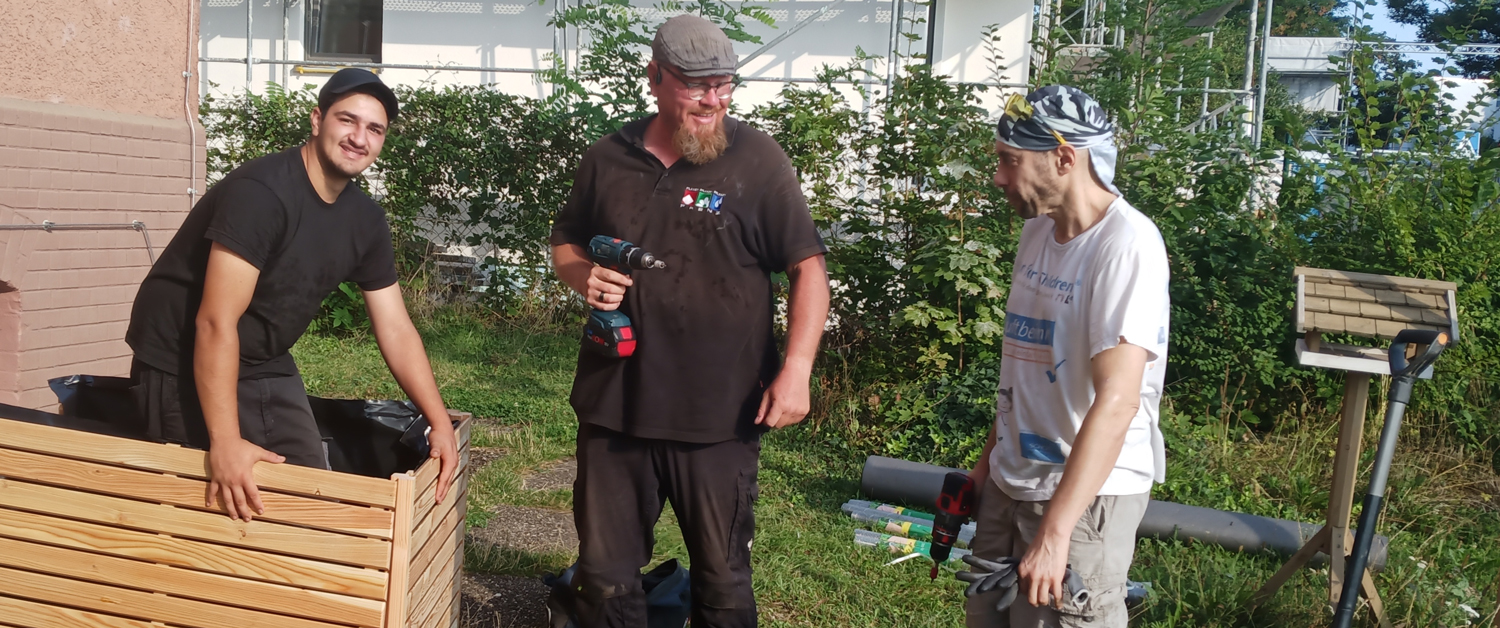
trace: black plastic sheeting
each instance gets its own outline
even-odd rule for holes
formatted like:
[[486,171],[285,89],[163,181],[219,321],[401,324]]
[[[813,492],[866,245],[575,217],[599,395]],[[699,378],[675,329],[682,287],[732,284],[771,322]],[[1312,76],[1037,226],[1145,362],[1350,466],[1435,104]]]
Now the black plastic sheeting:
[[[1137,538],[1148,537],[1164,540],[1192,540],[1214,544],[1231,550],[1244,552],[1270,551],[1286,556],[1294,554],[1320,530],[1321,525],[1151,500],[1137,531]],[[860,491],[871,499],[910,504],[929,510],[933,508],[946,474],[951,471],[968,471],[879,456],[869,456],[863,468]],[[1388,558],[1388,538],[1377,534],[1373,542],[1369,561],[1372,572],[1383,570]],[[1310,568],[1326,564],[1328,557],[1320,553],[1307,563]]]
[[[326,399],[309,395],[309,403],[328,451],[330,468],[335,471],[382,478],[414,469],[428,458],[427,420],[410,401]],[[59,399],[59,414],[0,404],[0,418],[145,441],[145,421],[139,416],[131,391],[132,382],[129,378],[83,375],[74,375],[49,380],[49,385]]]

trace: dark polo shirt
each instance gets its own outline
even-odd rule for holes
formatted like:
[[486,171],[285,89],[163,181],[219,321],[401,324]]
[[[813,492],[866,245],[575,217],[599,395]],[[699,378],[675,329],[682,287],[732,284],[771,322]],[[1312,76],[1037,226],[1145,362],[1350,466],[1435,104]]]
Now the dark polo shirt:
[[718,159],[699,166],[681,158],[669,169],[644,148],[643,134],[653,116],[633,122],[594,144],[584,155],[568,201],[555,220],[550,243],[585,245],[595,235],[618,237],[643,247],[668,264],[663,270],[636,271],[620,310],[630,318],[639,340],[632,358],[608,358],[581,350],[570,402],[581,421],[644,438],[710,443],[752,435],[762,393],[778,372],[780,361],[772,330],[773,298],[769,275],[826,250],[811,218],[791,161],[770,136],[731,117],[723,120],[730,145]]

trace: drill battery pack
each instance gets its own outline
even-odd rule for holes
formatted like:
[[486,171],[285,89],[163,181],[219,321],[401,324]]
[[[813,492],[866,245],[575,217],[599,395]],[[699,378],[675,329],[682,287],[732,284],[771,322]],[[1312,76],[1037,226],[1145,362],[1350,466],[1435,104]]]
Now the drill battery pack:
[[585,329],[582,343],[586,350],[608,357],[628,357],[632,355],[636,346],[636,342],[629,318],[618,311],[609,311],[591,310]]

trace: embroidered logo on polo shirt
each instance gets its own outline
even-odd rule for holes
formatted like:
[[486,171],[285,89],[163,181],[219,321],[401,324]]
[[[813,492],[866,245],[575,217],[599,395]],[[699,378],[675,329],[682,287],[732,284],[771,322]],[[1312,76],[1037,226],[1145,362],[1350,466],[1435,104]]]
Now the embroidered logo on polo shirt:
[[716,214],[720,212],[725,195],[714,191],[688,187],[684,191],[680,204],[681,208],[690,208],[699,211],[708,211]]

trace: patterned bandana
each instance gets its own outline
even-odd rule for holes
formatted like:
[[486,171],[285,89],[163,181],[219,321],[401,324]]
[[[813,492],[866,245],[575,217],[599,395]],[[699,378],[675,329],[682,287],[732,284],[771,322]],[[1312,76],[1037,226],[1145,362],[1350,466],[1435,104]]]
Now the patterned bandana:
[[1113,142],[1113,126],[1096,100],[1080,90],[1070,86],[1055,85],[1042,88],[1026,96],[1011,94],[996,128],[997,140],[1009,146],[1023,150],[1046,151],[1065,145],[1088,150],[1094,172],[1107,189],[1117,195],[1121,194],[1113,183],[1118,152]]

